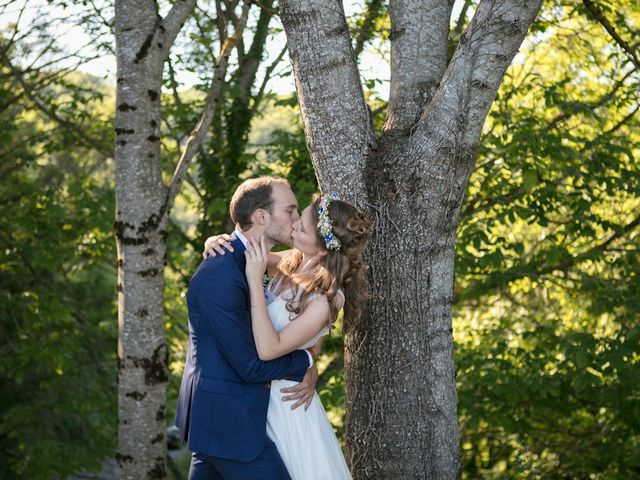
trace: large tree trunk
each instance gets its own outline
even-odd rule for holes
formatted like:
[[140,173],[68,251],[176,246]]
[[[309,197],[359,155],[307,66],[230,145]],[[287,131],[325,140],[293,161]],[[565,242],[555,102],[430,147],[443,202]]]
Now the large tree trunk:
[[[367,251],[372,293],[365,318],[358,327],[348,332],[345,344],[347,433],[350,458],[357,478],[457,478],[460,470],[452,332],[452,298],[455,234],[457,223],[457,195],[452,196],[444,176],[432,175],[429,187],[424,186],[423,172],[392,167],[393,163],[406,165],[411,158],[409,151],[399,150],[380,157],[385,177],[393,180],[381,181],[377,169],[367,170],[367,200],[374,208],[375,228]],[[427,187],[433,193],[428,198],[419,192]]]
[[347,452],[354,478],[452,479],[460,476],[460,462],[452,336],[452,302],[455,235],[463,197],[473,165],[482,125],[506,70],[540,7],[541,0],[482,1],[447,68],[446,46],[452,1],[405,0],[391,1],[391,93],[388,118],[381,136],[372,130],[340,1],[318,2],[311,0],[281,0],[281,17],[287,36],[308,144],[322,191],[335,191],[370,211],[376,225],[367,252],[373,297],[362,320],[347,331],[345,347]]

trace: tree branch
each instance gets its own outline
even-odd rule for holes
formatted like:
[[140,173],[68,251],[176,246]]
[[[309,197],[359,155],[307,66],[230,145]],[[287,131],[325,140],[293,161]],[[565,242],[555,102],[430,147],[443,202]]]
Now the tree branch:
[[[44,75],[40,76],[37,80],[32,83],[30,87],[32,92],[41,89],[43,89],[56,82],[56,80],[64,78],[68,74],[76,70],[77,69],[77,65],[68,69],[56,70],[46,76]],[[19,92],[12,92],[14,95],[5,99],[0,105],[0,114],[12,105],[18,102],[26,93],[22,88]],[[6,75],[0,75],[0,79],[4,76],[9,77],[16,77],[16,71],[11,71]]]
[[173,99],[178,108],[183,108],[183,103],[180,97],[178,90],[178,84],[176,79],[174,67],[170,57],[168,57],[167,61],[169,77],[169,81],[172,92]]
[[[209,34],[205,32],[205,29],[201,23],[197,15],[194,16],[196,26],[197,26],[201,36],[206,39]],[[210,60],[215,67],[216,56],[213,50],[209,44],[202,45],[210,56]],[[203,13],[205,16],[206,14],[204,11]]]
[[622,127],[631,121],[635,115],[640,109],[640,104],[636,104],[635,108],[629,113],[609,129],[602,132],[595,138],[585,144],[585,148],[592,148],[598,144],[602,139],[611,134],[614,133]]
[[221,89],[227,70],[229,56],[235,47],[245,28],[251,3],[245,0],[237,29],[232,36],[227,38],[222,45],[216,64],[214,75],[207,96],[201,117],[197,125],[190,134],[167,190],[167,198],[163,210],[163,216],[170,212],[185,175],[186,171],[209,127],[220,96]]
[[264,76],[261,85],[257,94],[254,98],[254,102],[251,108],[251,114],[252,116],[256,114],[264,96],[265,89],[268,82],[271,78],[273,72],[277,66],[282,60],[284,56],[287,51],[287,45],[285,45],[278,55],[276,59],[266,68]]
[[239,66],[237,74],[239,90],[239,99],[245,104],[250,96],[252,87],[254,85],[258,69],[264,53],[266,41],[269,31],[269,25],[273,16],[269,7],[273,5],[273,0],[266,0],[266,8],[262,9],[256,25],[251,45],[247,53],[243,57],[243,63]]
[[366,104],[341,0],[280,0],[280,17],[285,30],[295,77],[298,97],[308,145],[322,191],[333,191],[356,203],[364,201],[364,162],[374,142],[374,134],[369,108]]
[[459,15],[453,32],[456,38],[457,38],[461,35],[463,31],[468,10],[472,3],[472,0],[465,0],[465,1]]
[[[54,112],[43,104],[32,91],[30,87],[26,82],[21,74],[17,73],[15,76],[24,91],[25,95],[29,98],[35,107],[60,126],[65,128],[71,133],[86,147],[94,149],[101,155],[107,158],[111,156],[111,147],[92,137],[85,132],[81,130],[79,126],[68,121],[60,117]],[[8,61],[4,62],[8,68],[15,70],[12,64]]]
[[[235,31],[237,29],[240,21],[235,14],[235,9],[240,2],[240,0],[236,0],[232,3],[228,0],[224,0],[225,9],[227,14],[227,20],[230,20],[232,25]],[[244,40],[241,36],[236,43],[236,48],[238,60],[239,67],[241,68],[244,62],[245,52],[244,44]]]
[[0,60],[4,60],[5,57],[10,48],[16,43],[16,36],[19,30],[19,25],[25,10],[28,2],[25,0],[25,1],[20,9],[16,20],[14,24],[14,28],[10,38],[6,40],[4,39],[2,47],[0,50]]
[[456,301],[465,301],[473,298],[478,290],[484,293],[488,290],[497,289],[515,280],[526,278],[535,278],[555,272],[560,271],[566,272],[571,268],[586,260],[590,259],[594,254],[605,251],[610,244],[616,240],[621,238],[637,228],[640,223],[640,217],[636,217],[630,222],[619,230],[611,235],[599,244],[582,253],[560,262],[552,265],[536,264],[518,265],[510,268],[497,277],[490,278],[488,281],[474,287],[467,288]]
[[174,3],[173,6],[162,21],[162,27],[160,30],[163,35],[163,40],[160,49],[160,56],[161,64],[163,64],[169,54],[170,49],[174,42],[179,32],[187,19],[192,13],[196,4],[196,0],[182,0]]
[[[609,101],[614,99],[617,92],[624,85],[625,81],[636,71],[634,69],[630,69],[625,75],[614,83],[610,91],[605,94],[597,100],[586,105],[586,107],[593,111],[609,102]],[[567,112],[566,111],[559,114],[551,120],[544,130],[545,133],[549,132],[560,123],[572,117],[576,113],[575,111]]]
[[354,50],[356,58],[358,58],[362,52],[366,43],[373,37],[375,23],[382,15],[384,4],[384,0],[368,0],[365,6],[365,13],[361,23],[354,34],[355,40]]
[[616,42],[627,54],[637,69],[640,70],[640,59],[635,48],[630,45],[618,34],[614,27],[609,21],[603,12],[596,6],[592,0],[583,0],[583,3],[587,9],[591,14],[605,29]]
[[390,4],[391,28],[391,74],[388,115],[384,130],[398,129],[402,131],[408,131],[420,117],[425,105],[430,102],[445,71],[447,60],[447,43],[449,32],[449,23],[453,4],[453,0],[392,0]]
[[[421,153],[434,149],[446,148],[465,153],[464,158],[470,163],[459,172],[462,177],[469,174],[485,118],[494,100],[505,73],[521,44],[541,5],[542,0],[482,0],[470,24],[465,31],[431,104],[427,105],[418,126],[414,140]],[[425,140],[430,137],[436,139],[427,146]]]
[[[108,30],[113,36],[114,33],[114,28],[112,22],[105,18],[101,9],[96,5],[94,0],[89,0],[89,4],[90,4],[94,12],[101,22]],[[112,48],[110,53],[115,53]]]
[[222,45],[222,43],[228,36],[228,20],[226,11],[222,9],[222,4],[219,0],[215,0],[216,6],[216,20],[218,31],[219,37],[219,41]]

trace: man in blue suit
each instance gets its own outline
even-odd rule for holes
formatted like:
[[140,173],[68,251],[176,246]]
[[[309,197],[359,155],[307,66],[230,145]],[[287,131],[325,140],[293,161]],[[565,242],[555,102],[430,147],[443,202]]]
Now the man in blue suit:
[[312,395],[317,377],[311,352],[298,350],[272,361],[260,361],[256,351],[251,326],[249,290],[245,278],[245,247],[247,239],[264,237],[271,247],[277,244],[290,244],[292,225],[299,217],[296,198],[285,180],[269,177],[246,180],[235,192],[230,205],[230,215],[236,226],[236,240],[232,242],[233,252],[206,258],[201,264],[192,278],[188,289],[187,300],[189,316],[189,344],[175,421],[192,454],[189,480],[227,479],[250,480],[290,479],[277,449],[266,433],[266,420],[271,380],[288,377],[306,381],[300,387],[299,395]]

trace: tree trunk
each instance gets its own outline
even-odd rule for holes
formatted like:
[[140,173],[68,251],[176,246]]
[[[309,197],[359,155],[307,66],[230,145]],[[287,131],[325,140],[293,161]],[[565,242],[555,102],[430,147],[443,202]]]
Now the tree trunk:
[[[457,221],[457,198],[448,199],[447,184],[434,175],[429,200],[418,193],[422,187],[415,171],[389,167],[392,163],[404,164],[411,159],[410,152],[400,150],[385,156],[380,162],[388,166],[381,170],[371,167],[366,170],[367,201],[372,207],[375,228],[367,250],[372,295],[363,322],[349,331],[345,339],[346,423],[348,454],[356,478],[385,478],[432,479],[457,478],[460,473],[459,442],[456,407],[455,370],[453,360],[452,317],[454,246]],[[381,172],[388,181],[381,182]]]
[[482,0],[446,71],[448,27],[452,2],[401,0],[391,2],[391,93],[388,120],[379,136],[372,129],[340,1],[326,9],[326,2],[281,0],[281,18],[286,31],[308,145],[322,191],[333,191],[369,210],[374,221],[374,232],[367,249],[372,297],[360,322],[348,328],[345,344],[346,414],[347,455],[355,479],[453,479],[461,476],[452,335],[452,304],[455,235],[465,189],[472,170],[482,125],[504,74],[539,9],[541,1],[506,0],[501,2]]
[[119,336],[118,351],[119,417],[117,458],[122,478],[164,478],[166,470],[164,442],[168,352],[163,322],[163,265],[166,247],[163,235],[159,229],[160,211],[165,199],[166,190],[161,177],[159,130],[161,116],[160,105],[161,76],[155,74],[158,66],[153,64],[148,55],[140,61],[135,58],[144,55],[143,47],[147,37],[156,27],[156,15],[151,16],[141,8],[133,8],[120,2],[116,14],[123,22],[116,20],[118,71],[116,129],[116,234],[117,240]]
[[165,253],[165,229],[168,204],[168,190],[163,183],[160,153],[160,142],[162,66],[178,31],[195,4],[193,1],[183,2],[173,8],[164,20],[157,14],[155,1],[120,0],[116,2],[115,21],[116,51],[117,64],[116,122],[116,221],[114,225],[117,243],[119,340],[118,345],[118,390],[119,394],[118,451],[119,477],[125,479],[160,479],[166,476],[166,446],[165,437],[166,391],[168,379],[168,352],[163,319],[163,272]]

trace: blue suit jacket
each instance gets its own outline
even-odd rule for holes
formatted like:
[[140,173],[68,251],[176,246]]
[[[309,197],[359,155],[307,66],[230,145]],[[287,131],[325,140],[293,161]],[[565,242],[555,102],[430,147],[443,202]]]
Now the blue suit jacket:
[[270,392],[270,381],[279,378],[304,375],[309,365],[308,354],[301,349],[271,361],[261,361],[258,357],[253,338],[250,313],[250,296],[245,274],[245,247],[237,238],[232,244],[235,251],[204,260],[192,278],[188,289],[187,298],[189,317],[189,344],[176,413],[175,422],[190,450],[212,456],[246,462],[254,460],[262,451],[266,441],[266,418]]

